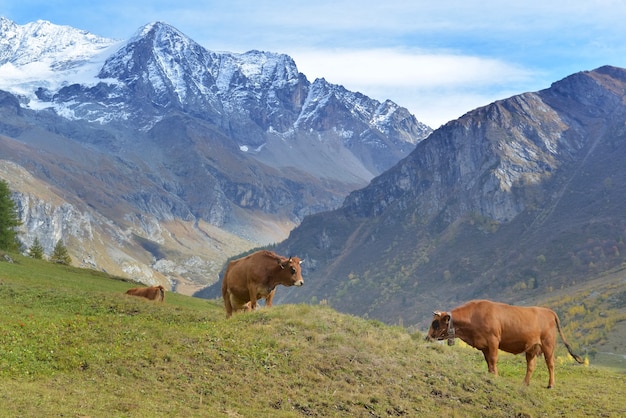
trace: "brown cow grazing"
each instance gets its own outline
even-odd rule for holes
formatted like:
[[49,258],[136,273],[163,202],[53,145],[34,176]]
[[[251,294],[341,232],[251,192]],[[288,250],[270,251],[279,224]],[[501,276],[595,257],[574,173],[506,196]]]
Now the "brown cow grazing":
[[257,305],[257,300],[265,298],[267,307],[271,307],[277,285],[292,286],[303,286],[303,280],[300,265],[302,261],[297,257],[282,257],[270,251],[262,250],[230,262],[224,274],[222,286],[222,293],[227,317],[231,316],[234,311],[250,311],[255,309]]
[[133,288],[126,291],[126,294],[134,296],[142,297],[146,298],[150,300],[164,302],[165,290],[163,286],[159,285],[158,286],[137,288]]
[[559,318],[554,311],[543,307],[519,307],[483,300],[476,300],[467,303],[448,312],[434,312],[434,318],[426,338],[439,340],[448,339],[448,344],[452,346],[455,336],[482,352],[487,363],[489,372],[498,375],[497,368],[498,349],[515,354],[526,353],[527,369],[524,384],[528,385],[536,365],[536,356],[543,353],[549,373],[548,388],[552,388],[555,382],[554,373],[554,352],[556,344],[556,331],[558,330],[562,340],[571,356],[579,363],[583,363],[583,358],[573,353],[561,329]]

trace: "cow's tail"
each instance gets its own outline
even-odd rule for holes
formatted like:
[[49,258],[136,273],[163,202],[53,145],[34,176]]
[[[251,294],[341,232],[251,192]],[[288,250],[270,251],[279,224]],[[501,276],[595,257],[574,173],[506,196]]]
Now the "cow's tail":
[[578,363],[582,364],[585,362],[584,361],[580,356],[573,353],[572,347],[570,345],[567,341],[561,328],[560,321],[558,315],[557,316],[555,312],[555,319],[558,331],[563,342],[567,349],[569,353]]

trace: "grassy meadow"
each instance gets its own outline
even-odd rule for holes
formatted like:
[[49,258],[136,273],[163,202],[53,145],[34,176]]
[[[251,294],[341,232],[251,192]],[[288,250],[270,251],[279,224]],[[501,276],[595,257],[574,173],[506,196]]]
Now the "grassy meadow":
[[0,261],[0,417],[411,417],[565,417],[588,416],[617,417],[626,415],[626,375],[622,372],[578,365],[568,358],[562,344],[558,353],[555,389],[546,389],[548,377],[542,358],[528,388],[521,384],[525,371],[525,357],[502,354],[499,364],[500,377],[489,376],[481,353],[460,343],[452,347],[426,341],[421,333],[339,313],[323,305],[281,305],[226,319],[221,303],[167,293],[163,304],[125,295],[125,290],[136,285],[101,273],[15,256],[15,263]]

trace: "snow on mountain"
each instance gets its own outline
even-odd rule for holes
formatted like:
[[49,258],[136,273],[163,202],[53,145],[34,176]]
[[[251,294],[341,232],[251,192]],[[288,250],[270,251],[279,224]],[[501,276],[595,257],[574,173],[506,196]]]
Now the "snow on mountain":
[[[93,122],[126,121],[138,112],[125,99],[134,96],[158,108],[202,109],[216,120],[227,114],[246,112],[267,132],[286,133],[299,125],[307,126],[330,101],[334,100],[355,117],[367,121],[373,128],[389,134],[389,119],[400,107],[389,101],[381,103],[320,79],[311,84],[299,71],[293,59],[287,55],[253,50],[242,54],[209,51],[176,29],[162,22],[153,22],[142,27],[127,42],[99,37],[88,32],[43,21],[19,25],[5,18],[0,18],[0,88],[19,96],[25,105],[33,109],[51,107],[66,118],[88,120]],[[90,97],[96,95],[98,105],[81,103],[76,86],[83,93],[88,89],[94,89]],[[143,120],[144,129],[148,129],[158,117],[155,113],[152,120]],[[422,124],[420,138],[431,131]],[[351,135],[348,129],[342,135],[347,138]],[[257,110],[249,110],[252,103]]]
[[66,26],[59,26],[43,20],[20,25],[0,16],[0,88],[25,98],[33,108],[37,108],[39,103],[35,93],[36,88],[41,87],[54,91],[69,83],[92,85],[100,81],[96,77],[105,60],[123,42],[97,36],[85,31]]
[[247,80],[247,87],[252,87],[256,89],[271,87],[277,88],[281,88],[288,84],[294,84],[298,82],[299,78],[299,74],[295,64],[291,58],[286,55],[268,52],[254,50],[242,54],[228,53],[222,54],[222,62],[219,69],[217,80],[217,84],[221,92],[228,92],[232,87],[232,83],[238,72]]
[[[20,25],[0,17],[0,88],[17,96],[23,106],[36,110],[50,108],[65,119],[102,124],[118,123],[134,130],[147,132],[173,112],[181,112],[206,121],[235,142],[238,148],[258,155],[271,153],[267,144],[275,138],[275,148],[282,142],[306,138],[345,145],[372,172],[365,179],[377,174],[408,153],[414,145],[430,133],[431,129],[418,121],[405,109],[390,101],[380,102],[321,79],[309,82],[289,55],[254,50],[241,54],[209,51],[172,26],[162,22],[153,22],[142,27],[126,42],[99,37],[88,32],[43,21]],[[283,166],[279,151],[275,157],[263,160],[266,164]]]
[[315,118],[321,108],[328,106],[330,101],[335,100],[341,103],[345,103],[352,114],[360,119],[365,120],[384,131],[386,123],[389,120],[390,114],[398,110],[398,106],[389,101],[382,103],[373,100],[362,94],[349,91],[342,86],[328,83],[325,79],[321,78],[314,81],[304,104],[303,109],[295,125],[305,124],[310,120]]
[[[35,110],[51,108],[63,119],[102,124],[116,123],[145,133],[173,112],[181,112],[206,121],[235,142],[238,148],[262,157],[261,152],[266,155],[265,164],[283,166],[280,152],[272,153],[267,144],[277,137],[274,147],[280,147],[280,141],[293,141],[306,137],[347,147],[367,169],[364,179],[368,180],[408,153],[415,144],[432,132],[405,109],[390,101],[381,102],[322,79],[309,82],[289,55],[253,50],[241,54],[209,51],[172,26],[162,22],[154,22],[141,27],[127,42],[107,39],[73,28],[42,21],[19,25],[2,17],[0,21],[0,88],[18,96],[22,106]],[[313,165],[309,170],[317,176],[317,170]],[[354,167],[355,172],[364,173],[361,167]]]
[[149,85],[158,94],[165,94],[170,90],[175,92],[179,102],[183,103],[191,89],[197,89],[199,94],[209,94],[208,86],[212,79],[207,79],[207,69],[212,60],[211,53],[174,28],[157,22],[144,26],[127,42],[112,55],[108,57],[99,74],[100,78],[114,78],[130,87],[141,84]]

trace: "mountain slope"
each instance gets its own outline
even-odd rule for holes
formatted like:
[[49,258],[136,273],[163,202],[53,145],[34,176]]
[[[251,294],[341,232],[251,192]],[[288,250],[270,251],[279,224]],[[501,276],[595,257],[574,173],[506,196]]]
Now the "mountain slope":
[[[310,83],[288,55],[256,51],[239,54],[210,52],[173,27],[161,22],[148,23],[127,41],[105,39],[79,30],[42,21],[20,26],[6,19],[0,19],[0,135],[4,135],[2,158],[19,166],[63,196],[58,205],[74,208],[95,229],[108,224],[103,237],[108,250],[86,253],[87,246],[77,234],[69,235],[67,226],[55,225],[54,239],[68,239],[74,260],[88,259],[95,268],[115,269],[145,282],[167,281],[173,288],[183,281],[198,286],[213,282],[224,259],[238,251],[283,239],[306,215],[338,207],[349,192],[360,187],[408,154],[431,131],[405,109],[389,101],[382,103],[319,79]],[[29,246],[36,235],[45,244],[52,240],[34,225],[58,222],[46,217],[44,196],[35,196],[40,209],[34,211],[22,206],[24,246]],[[197,255],[203,267],[192,274],[185,267]],[[26,205],[29,191],[13,187],[18,200]],[[10,186],[21,183],[7,174]],[[172,266],[163,273],[160,265]]]
[[523,356],[501,355],[499,362],[500,377],[489,376],[481,352],[459,345],[449,347],[424,341],[421,333],[339,313],[325,306],[284,305],[226,319],[221,305],[167,292],[164,303],[155,303],[123,294],[133,284],[110,278],[101,273],[60,266],[17,256],[16,263],[0,262],[0,331],[3,336],[0,360],[0,392],[6,401],[2,406],[4,416],[114,416],[143,417],[164,416],[185,417],[252,416],[273,417],[456,416],[461,412],[464,417],[505,417],[530,415],[541,405],[542,414],[549,416],[619,416],[626,406],[623,395],[624,375],[592,367],[581,367],[568,361],[562,344],[558,345],[555,389],[546,390],[547,370],[541,361],[528,388],[520,386],[526,369]]
[[307,217],[276,250],[296,255],[306,259],[307,292],[286,290],[277,293],[276,302],[326,300],[338,310],[394,322],[401,318],[405,323],[422,322],[433,309],[443,309],[472,298],[487,297],[517,302],[592,278],[625,263],[626,225],[622,214],[626,199],[626,134],[625,123],[626,69],[603,67],[596,70],[575,74],[540,92],[520,95],[475,110],[437,130],[407,157],[371,182],[369,186],[351,193],[340,209]]

